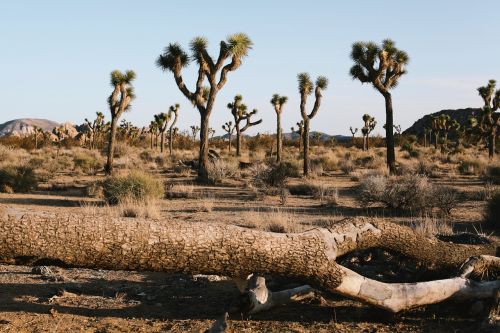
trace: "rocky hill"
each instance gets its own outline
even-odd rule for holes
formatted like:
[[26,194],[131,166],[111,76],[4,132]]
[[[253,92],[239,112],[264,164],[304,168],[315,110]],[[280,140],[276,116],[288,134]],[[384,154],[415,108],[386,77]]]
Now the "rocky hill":
[[422,118],[418,120],[410,127],[403,132],[403,134],[408,135],[415,135],[419,137],[423,136],[425,126],[429,126],[431,120],[433,116],[438,116],[442,114],[447,114],[453,119],[457,120],[461,125],[467,124],[468,117],[472,115],[477,115],[482,110],[479,108],[464,108],[466,109],[447,110],[443,110],[430,114],[426,115]]
[[33,133],[34,127],[42,128],[45,131],[52,131],[53,128],[59,126],[60,124],[56,122],[44,119],[38,119],[27,118],[23,119],[17,119],[6,122],[0,125],[0,136],[7,136],[11,135],[18,136],[24,136]]
[[33,133],[35,127],[41,128],[45,132],[52,132],[54,127],[63,126],[66,128],[70,137],[74,137],[79,133],[75,126],[69,123],[65,123],[61,124],[47,119],[41,119],[25,118],[23,119],[17,119],[6,122],[0,125],[0,137],[5,136],[24,136],[29,135]]

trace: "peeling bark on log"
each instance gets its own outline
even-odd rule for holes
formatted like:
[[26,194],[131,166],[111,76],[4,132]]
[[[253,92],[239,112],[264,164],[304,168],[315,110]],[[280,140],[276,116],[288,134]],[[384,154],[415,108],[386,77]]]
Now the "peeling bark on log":
[[[500,281],[476,282],[468,278],[477,270],[476,266],[488,266],[498,270],[499,258],[495,257],[496,244],[471,245],[455,244],[420,236],[407,227],[365,218],[348,218],[328,228],[316,228],[302,233],[282,234],[267,232],[220,224],[164,221],[72,215],[61,216],[53,214],[14,216],[3,214],[0,218],[0,262],[14,263],[19,257],[58,260],[73,266],[118,270],[143,270],[187,273],[192,274],[213,274],[244,278],[251,274],[274,274],[302,280],[322,289],[341,294],[390,311],[396,312],[453,298],[478,298],[493,297],[500,286]],[[347,253],[368,248],[382,248],[401,253],[431,267],[459,269],[464,263],[468,262],[462,275],[442,280],[414,283],[384,283],[364,277],[338,264],[335,259]],[[285,299],[293,294],[294,290],[281,294],[273,294],[274,300],[278,297]],[[471,256],[482,256],[479,262],[468,261]],[[256,275],[255,288],[260,283]],[[255,291],[256,300],[260,297]]]

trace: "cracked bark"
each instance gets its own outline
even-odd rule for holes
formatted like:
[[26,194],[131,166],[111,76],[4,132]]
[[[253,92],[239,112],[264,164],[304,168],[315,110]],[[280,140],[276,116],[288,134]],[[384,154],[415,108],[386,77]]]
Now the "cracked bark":
[[[141,270],[221,275],[244,278],[254,273],[258,275],[273,274],[299,279],[319,288],[344,295],[393,312],[397,312],[418,306],[443,301],[450,298],[478,298],[493,297],[500,286],[500,281],[476,282],[468,278],[476,270],[477,262],[486,263],[498,271],[498,258],[493,256],[496,250],[495,244],[475,245],[456,244],[423,237],[416,234],[410,228],[391,223],[377,221],[366,218],[348,218],[329,228],[317,228],[301,233],[281,234],[248,229],[230,225],[118,218],[46,214],[15,216],[7,216],[8,210],[0,218],[0,262],[13,263],[20,257],[38,259],[44,258],[58,260],[72,266],[118,270]],[[462,275],[441,280],[415,283],[384,283],[364,277],[338,264],[336,258],[353,251],[375,247],[382,248],[401,253],[431,267],[458,269],[467,261]],[[280,302],[291,297],[293,293],[286,292],[269,297]],[[473,256],[482,256],[480,260],[467,260]]]

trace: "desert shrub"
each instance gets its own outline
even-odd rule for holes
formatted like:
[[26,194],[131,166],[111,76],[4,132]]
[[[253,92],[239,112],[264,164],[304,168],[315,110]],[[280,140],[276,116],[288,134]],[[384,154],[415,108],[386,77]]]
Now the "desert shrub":
[[478,175],[482,174],[485,168],[484,164],[479,160],[466,159],[468,160],[462,160],[458,167],[458,170],[460,174],[465,175]]
[[105,180],[103,184],[103,192],[105,200],[110,204],[116,204],[128,200],[147,201],[149,200],[163,198],[164,194],[164,185],[162,181],[150,174],[138,171],[134,171],[129,174],[124,176],[112,176]]
[[208,166],[208,171],[209,179],[214,183],[219,183],[228,178],[233,176],[237,174],[239,170],[237,165],[226,161],[221,159],[217,159],[210,162]]
[[348,175],[354,171],[355,167],[352,161],[350,160],[343,160],[345,161],[341,161],[339,165],[339,169],[346,175]]
[[311,160],[311,164],[313,167],[317,165],[321,165],[322,169],[326,171],[333,171],[337,169],[337,161],[331,156],[321,156],[319,157]]
[[419,160],[415,166],[415,173],[419,175],[430,177],[432,177],[436,168],[436,166],[435,165],[424,160]]
[[98,157],[92,154],[85,152],[76,152],[73,157],[73,163],[75,168],[79,168],[83,172],[87,174],[94,175],[97,171],[103,167]]
[[439,208],[443,213],[448,214],[458,203],[458,192],[452,188],[432,184],[426,176],[407,174],[407,175],[396,177],[374,176],[368,177],[362,180],[359,189],[359,197],[363,206],[366,207],[374,203],[383,203],[387,208],[407,210],[423,213],[427,212],[433,208]]
[[38,184],[38,180],[32,167],[28,166],[20,166],[11,165],[0,168],[0,190],[8,193],[13,191],[16,192],[28,192],[36,188]]
[[284,162],[274,165],[260,165],[259,167],[253,168],[254,173],[252,182],[255,187],[260,188],[265,188],[272,187],[281,188],[285,186],[287,181],[289,177],[296,177],[299,175],[299,171],[296,165],[288,162]]
[[166,166],[169,158],[164,155],[159,155],[154,158],[154,162],[156,163],[158,167],[162,168]]
[[166,197],[170,199],[183,198],[190,198],[194,197],[194,186],[191,184],[186,184],[180,183],[176,184],[172,183],[168,183],[166,187]]
[[484,176],[485,180],[494,184],[500,184],[500,165],[492,165],[487,167],[484,173]]
[[500,231],[500,191],[497,191],[492,197],[489,201],[486,208],[485,216],[485,220],[488,226],[496,231]]
[[153,162],[154,160],[154,151],[150,150],[151,149],[147,149],[140,152],[139,157],[143,162]]

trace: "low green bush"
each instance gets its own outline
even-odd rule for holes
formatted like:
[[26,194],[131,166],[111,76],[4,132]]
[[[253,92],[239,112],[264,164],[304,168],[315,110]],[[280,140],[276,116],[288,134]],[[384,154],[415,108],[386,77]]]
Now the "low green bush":
[[106,201],[110,204],[115,204],[129,200],[143,201],[145,202],[152,199],[159,199],[164,197],[165,190],[163,182],[149,173],[134,171],[127,175],[123,176],[112,176],[105,180],[103,184],[103,194]]

